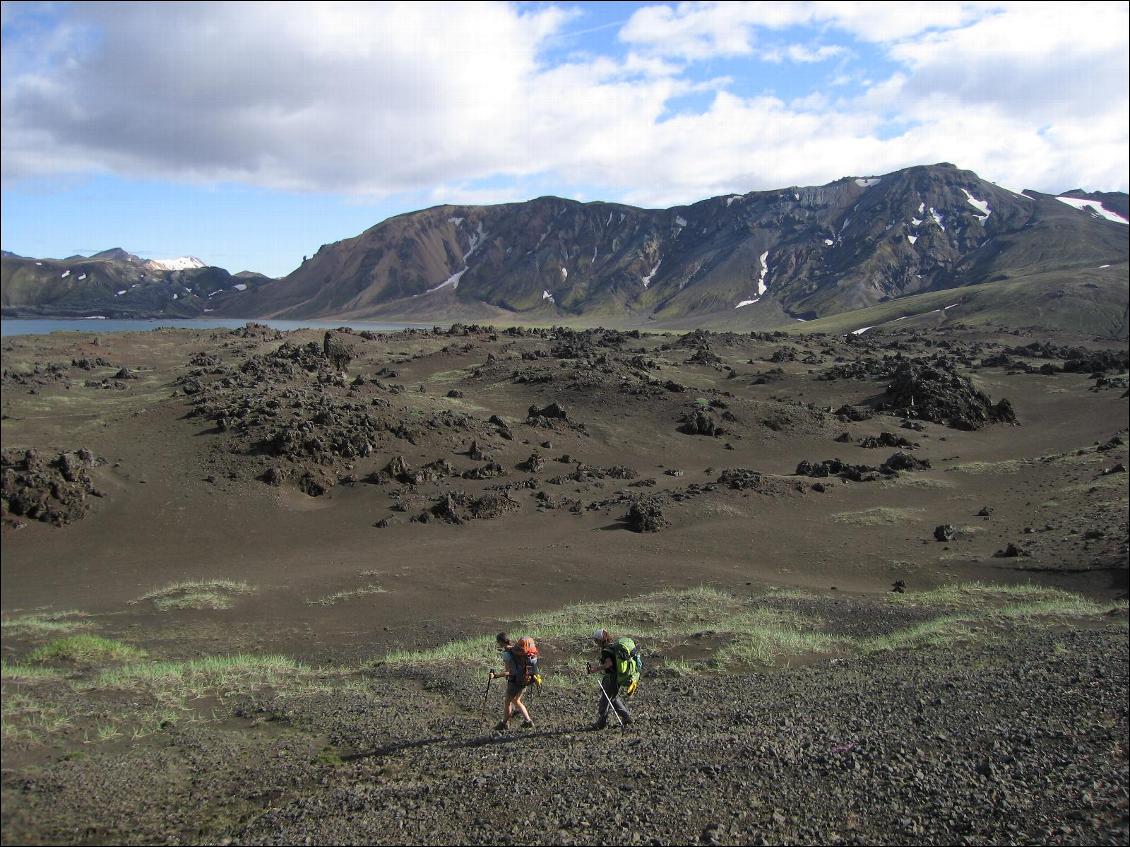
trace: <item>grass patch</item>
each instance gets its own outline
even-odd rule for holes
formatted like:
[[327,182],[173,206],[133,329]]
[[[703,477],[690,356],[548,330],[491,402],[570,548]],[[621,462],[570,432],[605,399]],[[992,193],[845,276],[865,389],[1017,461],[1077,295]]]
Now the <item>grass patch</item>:
[[549,690],[556,690],[573,691],[597,684],[597,679],[591,678],[586,674],[565,673],[558,672],[544,674],[542,688]]
[[919,475],[903,474],[897,477],[881,481],[878,486],[885,489],[896,488],[944,489],[956,487],[954,483],[947,480],[936,479]]
[[173,690],[197,694],[208,689],[247,689],[276,684],[285,678],[307,668],[289,657],[272,655],[260,656],[237,654],[230,656],[218,656],[186,661],[164,661],[128,664],[121,667],[104,671],[96,678],[93,687],[127,688],[138,687],[153,690]]
[[[1093,490],[1116,490],[1124,493],[1126,489],[1127,481],[1125,474],[1114,473],[1099,477],[1093,480],[1086,482],[1075,483],[1065,486],[1061,491],[1073,493],[1087,493]],[[1115,502],[1124,503],[1125,497]]]
[[856,639],[855,646],[864,653],[881,652],[907,648],[940,647],[970,637],[970,630],[968,626],[970,618],[966,616],[943,616],[930,621],[882,635]]
[[460,662],[487,659],[493,664],[497,664],[495,637],[484,635],[447,643],[436,647],[418,650],[399,650],[390,652],[383,658],[383,665],[398,666],[416,664],[432,664],[440,662]]
[[860,526],[873,526],[896,525],[909,521],[915,521],[920,520],[920,514],[926,510],[922,508],[896,507],[877,507],[861,511],[837,513],[831,516],[834,522]]
[[333,605],[341,601],[355,599],[359,597],[374,594],[387,593],[385,589],[378,585],[372,584],[351,590],[337,592],[314,600],[307,600],[305,605],[319,605],[326,606]]
[[694,631],[708,628],[727,612],[735,613],[745,605],[731,595],[708,586],[679,591],[663,591],[623,600],[595,603],[582,603],[516,621],[518,626],[529,630],[534,637],[576,639],[587,643],[594,627],[599,625],[617,633],[622,632],[637,637],[664,639],[690,634]]
[[664,660],[660,665],[661,669],[675,676],[682,677],[694,676],[702,673],[702,664],[683,660]]
[[769,665],[782,655],[795,655],[833,651],[840,646],[843,640],[817,631],[820,622],[798,615],[769,609],[755,609],[724,621],[722,625],[735,639],[717,653],[717,658],[721,663],[751,665],[758,664]]
[[54,641],[33,651],[26,659],[30,663],[69,662],[79,664],[97,664],[109,661],[122,661],[142,658],[146,652],[116,640],[94,635],[83,634],[68,636]]
[[1103,614],[1113,607],[1103,606],[1078,596],[1070,597],[1039,600],[1033,602],[1008,604],[1000,609],[999,613],[1005,617],[1012,619],[1049,616],[1080,617],[1093,616]]
[[90,627],[92,622],[82,619],[88,617],[85,613],[73,610],[55,612],[39,612],[4,618],[0,624],[3,634],[7,636],[49,636],[82,630]]
[[1017,473],[1021,468],[1035,465],[1034,461],[1029,459],[1009,459],[994,462],[988,461],[969,462],[953,465],[945,470],[949,471],[970,474],[999,473]]
[[976,581],[946,585],[929,591],[886,595],[890,602],[943,607],[953,607],[972,610],[985,610],[1009,604],[1023,603],[1062,603],[1066,609],[1076,605],[1080,602],[1089,603],[1078,595],[1058,589],[1028,583],[1011,585],[991,584]]
[[[774,664],[783,658],[815,654],[862,654],[907,648],[943,646],[975,635],[976,628],[996,621],[1056,616],[1079,617],[1098,615],[1108,609],[1072,593],[1034,585],[992,585],[973,581],[918,593],[886,595],[888,602],[938,608],[935,618],[901,630],[876,636],[851,637],[825,633],[822,620],[763,605],[766,599],[813,597],[795,589],[771,591],[763,598],[743,599],[706,586],[686,591],[665,591],[619,601],[579,604],[518,620],[512,629],[554,646],[559,654],[553,664],[563,667],[582,655],[592,658],[591,630],[596,624],[645,642],[658,668],[680,676],[701,673],[707,668],[733,669]],[[390,652],[382,663],[394,666],[446,663],[496,664],[494,636],[480,635],[425,649]],[[717,649],[708,663],[662,658],[665,651],[701,632],[709,632],[725,645]],[[574,688],[585,683],[583,677],[568,673],[547,675],[545,684],[552,688]]]
[[0,665],[0,680],[16,682],[30,682],[59,679],[62,675],[61,671],[57,668],[16,664],[4,660]]
[[0,710],[0,733],[5,741],[15,741],[40,742],[44,734],[50,734],[70,726],[72,722],[71,716],[67,714],[61,709],[30,696],[19,693],[9,693],[4,696]]
[[149,601],[158,609],[164,611],[172,609],[206,609],[221,610],[233,607],[237,596],[253,592],[254,588],[245,582],[222,579],[181,581],[150,592],[137,599],[133,603]]

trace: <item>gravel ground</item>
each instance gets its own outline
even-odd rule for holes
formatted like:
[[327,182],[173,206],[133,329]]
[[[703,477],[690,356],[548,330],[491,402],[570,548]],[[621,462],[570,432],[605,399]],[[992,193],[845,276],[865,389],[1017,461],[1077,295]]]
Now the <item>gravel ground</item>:
[[961,646],[889,653],[748,675],[648,675],[631,705],[637,719],[628,730],[583,731],[593,717],[595,687],[543,689],[531,703],[536,729],[493,733],[494,713],[482,715],[482,679],[457,668],[365,671],[349,685],[292,698],[281,692],[243,702],[229,724],[179,727],[155,743],[76,757],[32,775],[4,773],[4,843],[98,842],[547,844],[980,843],[1126,844],[1128,836],[1127,635],[1124,620],[1111,619],[1088,629],[1047,629],[1007,624]]

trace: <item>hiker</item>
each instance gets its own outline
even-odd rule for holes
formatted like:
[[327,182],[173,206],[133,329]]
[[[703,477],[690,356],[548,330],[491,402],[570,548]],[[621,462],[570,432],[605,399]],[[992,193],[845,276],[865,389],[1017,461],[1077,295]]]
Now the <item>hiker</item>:
[[[592,639],[601,649],[599,663],[586,665],[588,673],[603,673],[600,685],[602,689],[598,703],[598,719],[590,728],[594,730],[604,729],[607,723],[609,704],[614,708],[623,726],[628,725],[633,721],[619,694],[621,686],[628,686],[627,694],[634,693],[639,675],[638,652],[633,641],[626,638],[616,639],[606,630],[601,628],[594,631]],[[625,654],[618,657],[618,651]]]
[[507,685],[502,720],[496,725],[495,730],[506,730],[515,710],[523,717],[522,728],[527,729],[534,726],[527,709],[522,700],[526,688],[538,681],[537,669],[538,651],[533,639],[526,637],[520,638],[515,645],[504,631],[496,636],[496,641],[504,666],[501,672],[490,671],[490,679],[506,677]]

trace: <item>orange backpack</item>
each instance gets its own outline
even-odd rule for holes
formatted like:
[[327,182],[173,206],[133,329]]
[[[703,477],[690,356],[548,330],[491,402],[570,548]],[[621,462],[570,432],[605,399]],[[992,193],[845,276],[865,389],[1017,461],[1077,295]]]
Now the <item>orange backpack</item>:
[[538,670],[539,651],[533,639],[528,637],[521,637],[510,650],[517,670],[515,682],[521,686],[526,687],[532,684],[540,684],[541,679]]

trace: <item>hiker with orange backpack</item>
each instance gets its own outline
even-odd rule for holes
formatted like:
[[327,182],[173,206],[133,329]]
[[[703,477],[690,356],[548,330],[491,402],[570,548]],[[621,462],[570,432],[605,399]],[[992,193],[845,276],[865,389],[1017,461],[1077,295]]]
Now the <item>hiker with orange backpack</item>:
[[500,731],[508,729],[509,722],[515,710],[521,714],[523,721],[521,725],[523,729],[532,728],[534,724],[522,699],[526,689],[531,685],[540,684],[540,675],[538,671],[538,650],[533,638],[523,637],[513,644],[506,633],[499,633],[496,637],[496,643],[499,648],[504,667],[501,672],[490,670],[490,679],[505,677],[507,681],[507,686],[503,712],[503,718],[495,728]]

